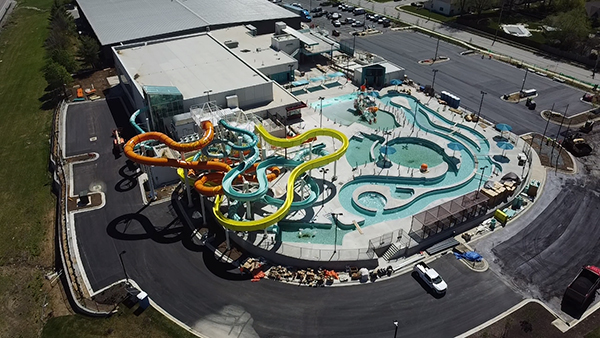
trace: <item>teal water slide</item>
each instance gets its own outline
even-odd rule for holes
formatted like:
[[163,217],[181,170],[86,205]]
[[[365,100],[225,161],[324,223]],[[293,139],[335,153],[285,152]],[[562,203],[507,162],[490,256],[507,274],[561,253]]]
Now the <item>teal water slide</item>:
[[308,155],[311,151],[312,149],[312,153],[317,155],[320,156],[325,156],[329,154],[325,149],[325,145],[323,142],[312,147],[306,148],[299,151],[298,152],[294,157],[294,161],[302,161],[304,157]]

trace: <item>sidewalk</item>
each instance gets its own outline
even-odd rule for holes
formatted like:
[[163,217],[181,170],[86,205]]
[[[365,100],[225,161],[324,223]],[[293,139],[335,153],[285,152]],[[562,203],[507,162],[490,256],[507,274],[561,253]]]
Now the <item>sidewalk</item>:
[[449,27],[436,21],[430,20],[408,12],[396,10],[399,2],[390,1],[385,3],[369,2],[358,0],[348,0],[347,2],[357,6],[361,6],[369,10],[373,10],[381,14],[385,13],[388,17],[399,18],[403,22],[424,28],[481,48],[490,50],[490,52],[507,56],[515,60],[519,60],[526,64],[577,79],[581,82],[596,84],[600,83],[600,81],[592,78],[592,71],[578,67],[563,61],[557,61],[530,51],[524,50],[510,45],[497,40],[492,47],[492,40],[488,38],[454,28]]

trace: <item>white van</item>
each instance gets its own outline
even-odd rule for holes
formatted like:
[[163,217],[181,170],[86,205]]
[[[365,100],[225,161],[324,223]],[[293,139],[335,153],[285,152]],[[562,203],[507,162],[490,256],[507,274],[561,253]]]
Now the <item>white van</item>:
[[522,98],[525,97],[530,97],[537,96],[537,92],[536,89],[526,89],[521,91],[520,95]]
[[366,9],[358,7],[360,8],[358,8],[354,9],[353,14],[356,15],[363,15],[365,14],[365,10]]

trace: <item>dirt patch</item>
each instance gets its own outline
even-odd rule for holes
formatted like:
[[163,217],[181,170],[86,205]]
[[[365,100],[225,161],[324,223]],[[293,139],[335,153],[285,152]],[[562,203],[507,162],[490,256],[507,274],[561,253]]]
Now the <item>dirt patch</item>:
[[567,172],[572,172],[575,167],[572,159],[569,153],[561,147],[559,143],[554,141],[539,134],[531,134],[523,137],[526,143],[531,145],[538,155],[542,164],[547,167],[556,168],[558,165],[558,169]]
[[468,337],[471,338],[484,338],[509,337],[513,338],[530,337],[559,338],[583,337],[598,328],[598,324],[600,319],[600,313],[596,312],[588,317],[576,326],[565,333],[563,333],[551,323],[555,320],[554,316],[541,305],[537,303],[529,303],[506,317]]
[[596,121],[600,121],[600,114],[596,113],[594,108],[589,111],[578,114],[571,116],[567,116],[563,118],[564,114],[548,110],[542,111],[542,117],[545,119],[558,124],[577,126],[584,124],[588,120]]
[[89,154],[85,154],[73,156],[65,159],[66,163],[74,163],[84,161],[95,158],[96,156],[96,155],[92,153],[87,153]]
[[85,95],[86,100],[91,98],[96,95],[100,98],[104,98],[108,89],[111,88],[106,78],[117,75],[115,68],[106,68],[106,69],[90,72],[75,75],[73,79],[74,80],[70,95],[72,99],[77,97],[77,89],[81,87],[84,91],[88,88],[91,92]]
[[226,242],[221,242],[217,247],[217,251],[221,252],[223,256],[229,257],[232,261],[235,261],[239,259],[243,254],[232,242],[228,251],[227,248]]

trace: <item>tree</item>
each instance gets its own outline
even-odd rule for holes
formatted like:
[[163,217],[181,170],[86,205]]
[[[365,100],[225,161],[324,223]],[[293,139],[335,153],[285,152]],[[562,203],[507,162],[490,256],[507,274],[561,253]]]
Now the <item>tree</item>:
[[53,61],[48,61],[43,69],[44,77],[48,84],[48,86],[51,91],[55,91],[59,89],[64,89],[64,85],[69,85],[72,81],[70,73],[65,69],[65,67]]
[[65,49],[56,49],[49,51],[50,58],[55,62],[61,65],[70,73],[74,73],[79,69],[78,64],[73,54],[69,51]]
[[99,55],[100,49],[99,45],[95,39],[89,36],[81,36],[81,38],[78,51],[78,55],[81,59],[84,66],[87,66],[91,68],[95,68],[99,63],[100,59]]
[[572,49],[587,38],[591,30],[591,27],[585,11],[585,10],[578,8],[565,12],[559,13],[553,16],[547,18],[546,22],[548,26],[556,28],[548,33],[548,38],[560,41],[559,46],[561,49],[568,50]]
[[459,9],[459,15],[461,15],[465,13],[465,10],[472,0],[454,0],[453,3],[454,6]]
[[480,16],[483,11],[491,5],[492,0],[473,0],[473,5],[477,14],[477,16]]

